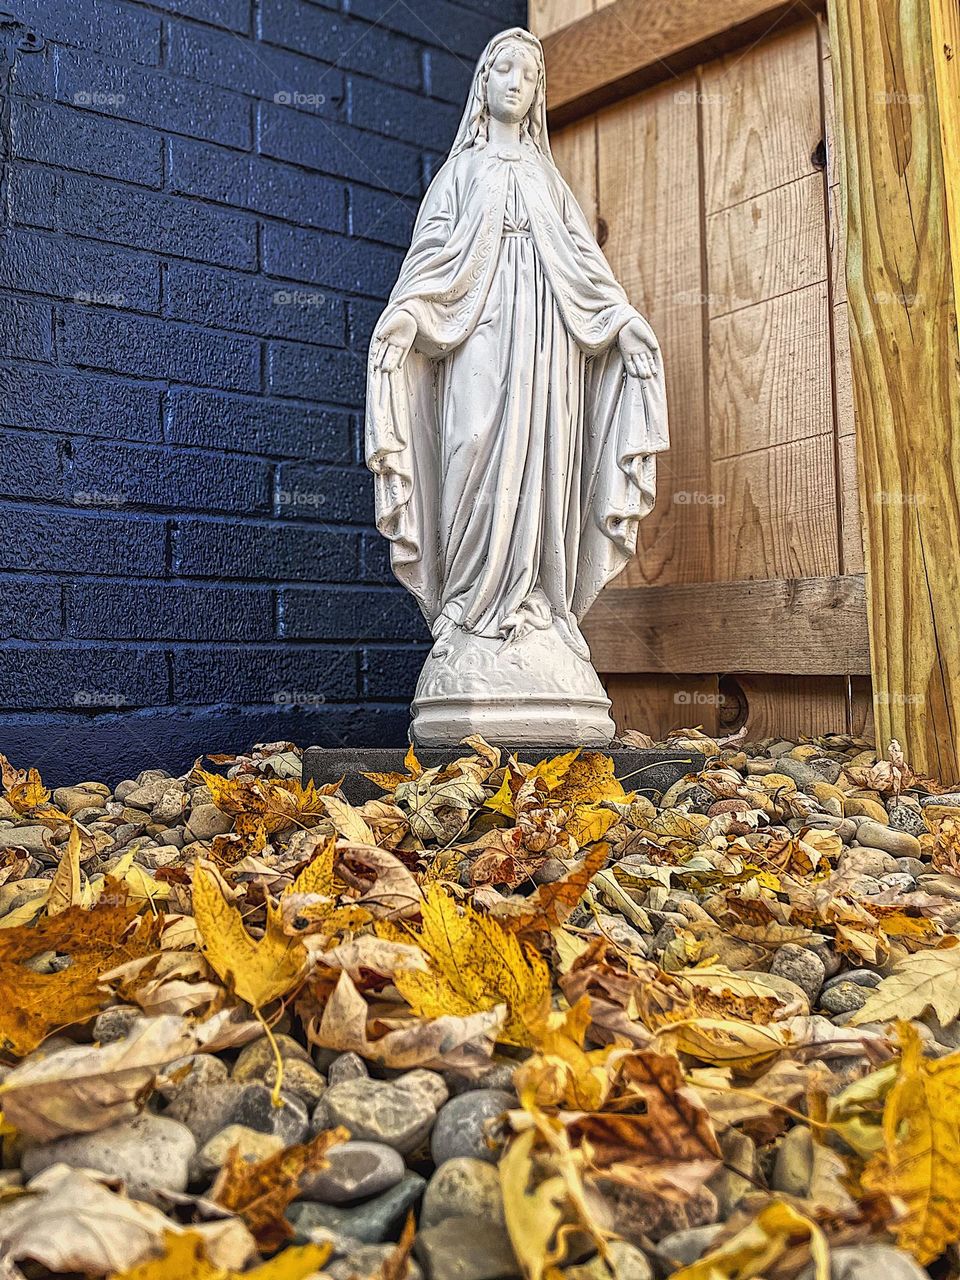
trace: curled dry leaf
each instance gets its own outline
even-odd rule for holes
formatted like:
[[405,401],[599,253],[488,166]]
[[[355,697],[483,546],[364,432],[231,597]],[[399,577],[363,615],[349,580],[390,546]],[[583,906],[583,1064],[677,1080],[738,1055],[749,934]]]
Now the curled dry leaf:
[[502,1028],[506,1011],[504,1006],[460,1016],[444,1015],[430,1019],[372,1017],[370,1009],[348,973],[342,972],[319,1017],[314,1016],[308,1024],[308,1039],[321,1047],[343,1052],[355,1052],[367,1060],[386,1067],[404,1069],[418,1067],[455,1069],[467,1075],[480,1071],[487,1066]]
[[12,1071],[0,1085],[0,1098],[6,1120],[35,1141],[45,1141],[71,1134],[95,1131],[136,1114],[163,1065],[196,1051],[200,1042],[195,1026],[182,1017],[165,1016],[141,1020],[125,1038],[100,1047],[80,1045],[70,1047],[34,1061],[28,1060]]
[[[808,1243],[807,1261],[812,1261],[814,1280],[830,1280],[831,1268],[826,1237],[816,1222],[788,1203],[775,1199],[761,1209],[753,1221],[727,1241],[709,1252],[698,1261],[672,1273],[672,1280],[741,1280],[746,1277],[766,1277],[774,1274],[774,1269],[798,1239]],[[792,1265],[788,1274],[797,1275],[797,1268]]]
[[156,1208],[109,1190],[98,1178],[58,1163],[30,1181],[30,1194],[0,1206],[0,1253],[11,1261],[33,1261],[52,1271],[98,1276],[124,1271],[160,1251],[165,1234],[177,1227]]
[[378,919],[397,919],[416,915],[421,905],[423,894],[420,886],[412,874],[396,856],[374,845],[360,845],[338,842],[338,850],[344,870],[352,875],[363,888],[356,902]]

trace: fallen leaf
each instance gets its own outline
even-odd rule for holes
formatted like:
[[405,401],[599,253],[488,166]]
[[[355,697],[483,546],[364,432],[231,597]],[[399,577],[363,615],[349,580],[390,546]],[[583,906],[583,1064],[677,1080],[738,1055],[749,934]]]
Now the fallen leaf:
[[541,885],[519,905],[512,902],[497,903],[492,912],[493,918],[507,930],[515,934],[546,932],[559,928],[572,912],[593,878],[603,869],[609,857],[609,847],[599,843],[588,852],[584,858],[558,880]]
[[240,1280],[241,1273],[244,1280],[303,1280],[316,1274],[330,1256],[332,1246],[312,1244],[288,1248],[266,1262],[241,1272],[219,1266],[210,1260],[208,1246],[201,1231],[194,1228],[167,1235],[163,1242],[163,1253],[113,1275],[109,1280]]
[[[342,972],[320,1015],[310,1017],[306,1028],[309,1040],[321,1047],[342,1052],[354,1052],[367,1060],[386,1067],[405,1070],[417,1067],[457,1070],[466,1075],[478,1072],[487,1067],[505,1019],[505,1006],[461,1016],[445,1015],[434,1018],[373,1018],[366,1002],[348,972]],[[308,1007],[303,1014],[310,1016]]]
[[[481,916],[468,905],[461,906],[438,886],[431,887],[421,905],[422,926],[417,930],[381,934],[399,941],[414,941],[425,953],[430,968],[426,971],[400,971],[394,982],[415,1013],[426,1018],[450,1014],[461,1016],[506,1005],[507,1017],[501,1036],[506,1043],[528,1045],[535,1042],[534,1029],[543,1021],[550,1004],[550,973],[542,957],[492,920]],[[377,930],[397,929],[382,923]]]
[[906,1214],[894,1227],[898,1245],[910,1251],[923,1266],[935,1260],[947,1246],[960,1241],[960,1052],[937,1059],[923,1058],[923,1042],[911,1024],[901,1021],[898,1025],[901,1042],[901,1058],[896,1078],[886,1097],[882,1127],[884,1146],[865,1167],[861,1180],[866,1189],[894,1197],[906,1206]]
[[928,1007],[933,1009],[942,1026],[948,1024],[960,1014],[960,944],[938,949],[919,951],[905,957],[896,964],[893,971],[869,994],[863,1007],[854,1013],[850,1021],[853,1025],[919,1017]]
[[259,1161],[249,1162],[243,1158],[237,1146],[231,1150],[210,1192],[211,1199],[243,1218],[263,1252],[271,1252],[281,1247],[294,1233],[284,1214],[288,1206],[299,1195],[301,1178],[304,1173],[317,1171],[327,1166],[326,1154],[330,1148],[347,1140],[349,1136],[347,1129],[337,1128],[319,1133],[308,1142],[291,1145]]
[[808,1243],[815,1280],[830,1280],[831,1270],[826,1236],[815,1221],[784,1201],[774,1199],[760,1210],[753,1221],[717,1248],[710,1251],[696,1262],[672,1272],[670,1280],[747,1280],[751,1277],[763,1278],[795,1242]]
[[[30,927],[24,925],[0,931],[0,1047],[21,1056],[33,1050],[53,1031],[96,1014],[105,999],[102,975],[112,966],[157,951],[161,926],[159,919],[138,917],[136,906],[128,903],[124,887],[108,879],[105,892],[90,910],[73,906]],[[70,965],[52,973],[39,973],[27,966],[35,957],[51,951],[61,951],[69,957]]]
[[46,1141],[71,1134],[95,1131],[137,1114],[160,1069],[171,1061],[196,1051],[199,1041],[194,1025],[183,1017],[161,1016],[136,1022],[125,1038],[100,1046],[79,1045],[65,1048],[40,1059],[26,1061],[9,1073],[0,1086],[4,1115],[8,1122],[35,1141]]
[[0,1252],[9,1261],[32,1261],[54,1272],[102,1276],[114,1272],[122,1272],[157,1253],[166,1234],[177,1227],[153,1206],[109,1191],[98,1178],[58,1163],[31,1180],[30,1194],[0,1206]]
[[238,909],[226,901],[213,873],[198,862],[193,879],[193,902],[196,922],[201,934],[203,952],[211,966],[230,988],[257,1011],[288,993],[300,980],[308,959],[307,954],[300,941],[284,933],[279,911],[268,903],[266,930],[262,938],[256,940],[247,932]]

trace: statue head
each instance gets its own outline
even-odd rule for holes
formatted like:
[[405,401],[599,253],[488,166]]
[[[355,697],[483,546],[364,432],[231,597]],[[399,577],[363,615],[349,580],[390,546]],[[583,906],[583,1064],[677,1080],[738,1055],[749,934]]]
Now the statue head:
[[545,75],[542,47],[538,39],[523,28],[512,28],[493,37],[484,50],[477,65],[461,124],[451,152],[452,156],[472,146],[485,146],[488,135],[488,121],[492,117],[505,123],[521,124],[521,138],[528,138],[549,157],[550,153],[546,130]]
[[486,88],[486,103],[489,114],[499,121],[514,124],[523,122],[527,117],[535,97],[540,74],[540,69],[530,48],[514,41],[508,41],[498,46],[487,69]]

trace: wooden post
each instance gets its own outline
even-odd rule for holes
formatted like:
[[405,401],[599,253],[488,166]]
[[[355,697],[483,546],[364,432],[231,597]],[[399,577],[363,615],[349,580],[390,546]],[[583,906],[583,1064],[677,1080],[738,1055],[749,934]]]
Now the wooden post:
[[846,229],[846,276],[862,507],[867,558],[872,673],[878,745],[896,736],[913,764],[950,782],[960,779],[960,347],[957,330],[957,298],[960,287],[960,15],[958,0],[829,0],[829,16]]

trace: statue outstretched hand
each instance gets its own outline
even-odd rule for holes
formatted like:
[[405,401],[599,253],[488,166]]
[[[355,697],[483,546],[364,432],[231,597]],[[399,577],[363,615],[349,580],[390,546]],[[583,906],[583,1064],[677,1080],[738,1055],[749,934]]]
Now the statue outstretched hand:
[[630,321],[621,328],[618,337],[618,342],[626,373],[630,376],[648,378],[656,374],[658,347],[653,331],[639,317]]
[[374,335],[379,344],[374,361],[374,367],[389,373],[402,368],[417,336],[417,326],[414,317],[408,312],[400,309]]

